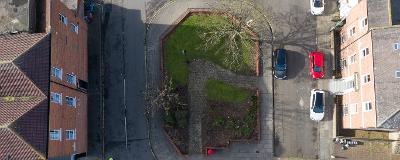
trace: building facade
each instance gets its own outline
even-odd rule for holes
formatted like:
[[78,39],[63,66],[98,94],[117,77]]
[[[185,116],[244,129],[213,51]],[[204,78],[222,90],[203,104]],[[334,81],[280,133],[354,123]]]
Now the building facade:
[[400,74],[400,26],[395,25],[392,21],[392,17],[397,15],[393,15],[391,11],[392,4],[392,0],[360,0],[350,11],[345,24],[341,29],[340,34],[340,64],[342,79],[342,83],[348,84],[342,91],[342,124],[343,128],[362,129],[396,129],[400,128],[399,124],[391,123],[400,119],[400,106],[393,105],[400,102],[399,94]]
[[[87,32],[87,26],[83,18],[82,14],[79,13],[79,9],[68,8],[64,3],[58,0],[52,0],[51,5],[51,18],[50,22],[51,30],[51,67],[50,86],[49,131],[50,137],[49,142],[48,157],[70,156],[73,154],[85,153],[87,149],[87,84],[88,80]],[[83,6],[80,4],[78,8]]]

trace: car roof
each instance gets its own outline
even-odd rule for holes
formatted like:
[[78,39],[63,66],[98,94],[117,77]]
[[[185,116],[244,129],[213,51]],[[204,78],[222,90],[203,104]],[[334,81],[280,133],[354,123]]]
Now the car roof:
[[323,53],[321,52],[310,52],[310,55],[313,56],[314,60],[314,64],[317,66],[322,66],[323,64]]

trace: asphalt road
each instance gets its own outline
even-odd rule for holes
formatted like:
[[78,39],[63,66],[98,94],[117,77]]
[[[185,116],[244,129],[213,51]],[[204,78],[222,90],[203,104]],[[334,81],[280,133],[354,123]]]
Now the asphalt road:
[[145,0],[138,1],[120,0],[106,0],[104,3],[104,22],[103,26],[105,31],[104,50],[104,98],[105,148],[105,152],[106,158],[111,157],[115,159],[130,159],[134,160],[153,159],[147,137],[147,125],[145,117],[144,99],[145,81],[144,58],[144,47],[145,27],[144,22],[145,16]]
[[275,129],[274,154],[278,157],[293,157],[309,159],[318,159],[320,148],[320,128],[317,122],[312,121],[309,117],[309,101],[311,89],[318,87],[318,82],[312,79],[309,73],[308,53],[318,47],[316,37],[317,25],[316,16],[310,15],[310,9],[309,0],[272,0],[267,2],[259,0],[259,3],[268,10],[272,10],[275,18],[272,21],[274,33],[274,48],[285,48],[288,52],[288,80],[274,80],[274,125]]

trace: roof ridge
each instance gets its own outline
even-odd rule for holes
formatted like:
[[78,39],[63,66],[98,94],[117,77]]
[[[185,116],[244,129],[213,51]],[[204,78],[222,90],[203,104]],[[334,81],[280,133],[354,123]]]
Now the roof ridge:
[[35,87],[35,89],[39,90],[39,91],[42,95],[42,97],[47,98],[47,95],[44,93],[42,91],[32,80],[30,77],[25,74],[25,72],[24,72],[20,69],[18,65],[16,65],[13,61],[11,64],[16,67],[18,71],[22,74],[23,74],[24,78],[27,78],[31,84]]
[[398,109],[389,116],[386,117],[388,118],[383,119],[380,124],[376,125],[379,126],[380,126],[384,124],[385,123],[395,115],[400,112],[400,109]]
[[34,36],[39,35],[43,37],[41,37],[34,43],[28,47],[26,47],[26,49],[20,52],[17,56],[10,60],[8,61],[13,61],[25,53],[33,47],[39,43],[37,42],[39,42],[48,35],[51,33],[22,33],[24,34],[12,35],[4,35],[0,37],[1,39],[1,37],[6,38],[12,37],[15,36],[13,37],[21,36],[19,37],[26,36]]
[[[25,50],[20,54],[13,59],[11,60],[13,61],[20,57],[21,55],[26,54],[26,52],[30,50],[30,49],[36,45],[50,33],[34,33],[30,35],[43,35],[43,36],[30,46],[25,49],[27,50]],[[25,34],[28,35],[30,34]],[[18,66],[17,68],[19,68]]]
[[30,149],[34,152],[41,158],[44,160],[45,158],[45,156],[43,155],[38,151],[31,145],[24,140],[18,133],[13,131],[12,129],[7,127],[8,128],[4,128],[7,129],[12,133],[21,141],[25,144],[29,146]]

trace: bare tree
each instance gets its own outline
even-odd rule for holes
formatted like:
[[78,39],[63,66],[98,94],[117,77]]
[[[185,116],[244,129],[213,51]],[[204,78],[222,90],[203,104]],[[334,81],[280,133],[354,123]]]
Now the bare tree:
[[165,112],[166,114],[170,113],[170,110],[175,107],[178,109],[182,109],[187,105],[183,103],[182,102],[179,97],[179,94],[175,92],[175,90],[173,86],[172,79],[165,77],[162,88],[161,89],[156,91],[153,95],[148,95],[147,98],[150,102],[150,105],[154,107],[157,107],[155,106],[162,108]]
[[257,49],[243,50],[241,48],[254,48],[254,42],[259,40],[262,41],[272,42],[272,31],[269,22],[272,18],[271,14],[260,8],[258,8],[251,2],[244,0],[218,0],[220,1],[215,1],[208,6],[213,6],[211,9],[213,14],[225,15],[227,23],[223,23],[222,25],[207,32],[201,32],[200,37],[205,43],[203,47],[206,51],[212,48],[216,49],[216,54],[223,54],[225,58],[224,63],[231,69],[236,70],[241,67],[239,61],[243,58],[244,52],[249,52],[252,56]]

